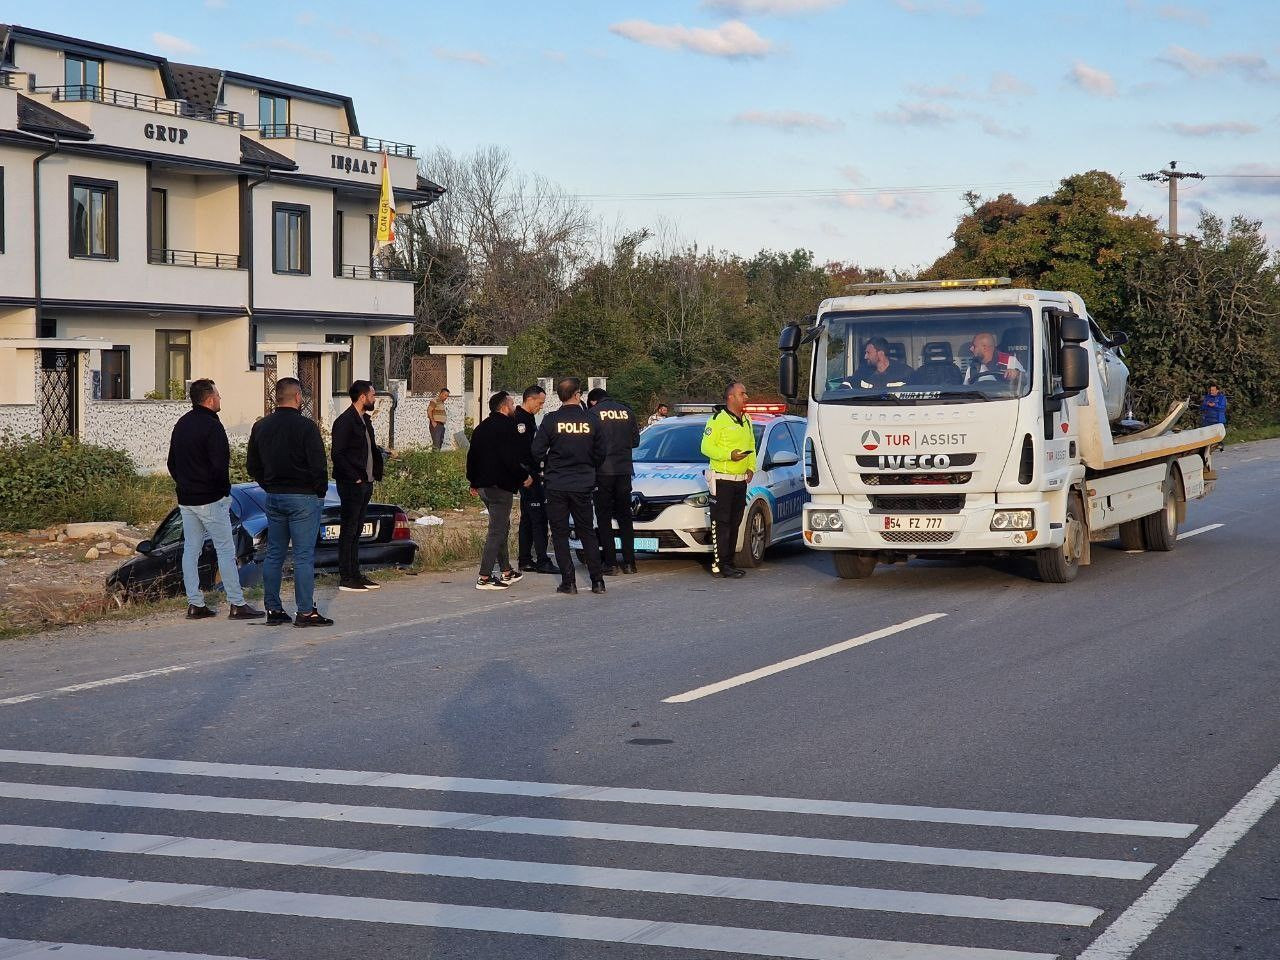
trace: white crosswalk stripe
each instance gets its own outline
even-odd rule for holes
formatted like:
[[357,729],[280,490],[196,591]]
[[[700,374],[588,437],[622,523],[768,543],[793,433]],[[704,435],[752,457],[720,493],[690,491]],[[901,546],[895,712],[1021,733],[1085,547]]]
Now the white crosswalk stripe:
[[[430,777],[418,775],[4,750],[0,763],[84,771],[127,772],[163,787],[184,775],[223,780],[219,790],[250,779],[272,785],[273,797],[186,793],[13,780],[0,782],[0,864],[29,869],[0,869],[0,926],[11,904],[38,899],[163,909],[180,932],[182,911],[276,918],[276,922],[344,921],[691,950],[721,954],[818,960],[1053,960],[1064,930],[1087,931],[1106,910],[1132,904],[1155,863],[1133,858],[1132,836],[1148,837],[1176,857],[1194,824],[640,789]],[[632,803],[636,815],[623,822],[293,799],[287,796],[290,783],[344,790],[403,789],[553,800],[591,810]],[[150,925],[148,941],[125,948],[0,938],[0,958],[50,956],[72,960],[219,960],[214,954],[183,953],[179,948],[209,944],[159,938]],[[350,831],[373,825],[445,831],[464,847],[483,834],[484,857],[372,848],[350,843]],[[492,885],[500,906],[370,896],[396,876],[466,881],[464,901]],[[801,882],[776,878],[781,856],[868,864],[880,884]],[[897,821],[899,836],[916,822],[973,835],[973,846],[856,840],[860,821]],[[705,822],[744,810],[785,818],[785,832],[703,829]],[[735,901],[773,906],[771,928],[714,924],[715,914]],[[246,863],[294,870],[268,889],[224,883],[227,870]],[[720,873],[648,868],[654,859],[699,861],[698,851],[731,851],[733,868]],[[544,905],[537,892],[565,888],[592,894],[587,912],[515,908],[522,900]],[[609,847],[574,844],[570,863],[528,859],[528,844],[547,840],[606,841]],[[183,832],[83,829],[100,815],[131,827],[180,814]],[[886,922],[894,914],[929,920],[928,942],[860,935],[911,928]],[[311,869],[342,878],[341,895],[286,889]],[[697,904],[693,922],[650,918],[676,899]],[[274,842],[272,823],[294,823],[306,842]],[[183,882],[129,876],[148,862]],[[76,870],[46,870],[44,858],[73,853]],[[809,835],[814,816],[854,837]],[[815,925],[811,911],[835,908],[847,921]],[[986,924],[941,940],[939,924]],[[590,863],[615,848],[634,865]],[[523,837],[522,858],[503,858],[496,850]],[[995,888],[1007,894],[1034,882],[1034,896],[989,896]],[[987,873],[1010,878],[991,888],[981,878]],[[43,812],[40,823],[29,823],[33,803]],[[630,905],[634,897],[648,897],[645,911]],[[670,822],[696,815],[698,827]],[[1000,849],[1017,835],[1021,850]],[[1082,882],[1096,893],[1081,898]]]

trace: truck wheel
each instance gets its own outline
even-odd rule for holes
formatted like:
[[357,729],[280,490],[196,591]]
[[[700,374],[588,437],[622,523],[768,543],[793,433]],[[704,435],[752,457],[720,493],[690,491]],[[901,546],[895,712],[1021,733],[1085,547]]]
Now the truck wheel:
[[752,568],[760,566],[769,543],[770,533],[770,526],[767,509],[763,503],[756,503],[748,513],[744,524],[743,547],[735,554],[735,565],[740,568]]
[[1119,524],[1119,536],[1122,547],[1129,551],[1141,551],[1146,549],[1142,528],[1142,521],[1140,519]]
[[1073,581],[1078,576],[1080,561],[1084,551],[1087,534],[1082,510],[1078,496],[1074,494],[1069,497],[1064,524],[1064,544],[1060,547],[1042,549],[1036,552],[1036,562],[1039,578],[1046,583],[1065,583]]
[[1165,552],[1173,550],[1177,542],[1178,518],[1177,508],[1176,485],[1171,469],[1162,483],[1163,505],[1161,510],[1141,519],[1143,535],[1148,550]]
[[840,551],[832,554],[836,575],[842,579],[864,579],[871,576],[877,564],[877,559],[875,554],[852,551]]

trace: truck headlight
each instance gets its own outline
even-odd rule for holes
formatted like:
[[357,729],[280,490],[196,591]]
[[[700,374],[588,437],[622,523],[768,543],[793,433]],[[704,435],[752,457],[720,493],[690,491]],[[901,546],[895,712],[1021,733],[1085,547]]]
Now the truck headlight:
[[990,526],[991,531],[1024,530],[1030,530],[1034,528],[1034,511],[1027,509],[1019,509],[1015,510],[998,510],[994,512]]
[[843,521],[839,512],[832,510],[814,510],[809,512],[808,517],[809,527],[814,530],[842,531],[843,527]]
[[710,500],[710,496],[708,492],[702,492],[693,494],[685,498],[684,503],[697,507],[704,507],[708,506]]

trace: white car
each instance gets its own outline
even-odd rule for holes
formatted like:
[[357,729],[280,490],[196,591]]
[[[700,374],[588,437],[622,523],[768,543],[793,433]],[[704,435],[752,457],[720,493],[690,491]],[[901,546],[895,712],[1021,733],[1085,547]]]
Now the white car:
[[[642,432],[639,446],[633,452],[634,471],[631,502],[636,553],[710,554],[711,548],[707,460],[701,453],[701,442],[709,413],[697,413],[668,417],[649,426]],[[801,457],[807,424],[804,418],[782,414],[783,405],[748,405],[757,446],[757,470],[750,484],[743,522],[738,535],[736,564],[745,568],[759,565],[768,546],[801,536],[803,504],[809,500]],[[576,537],[571,546],[581,550]]]

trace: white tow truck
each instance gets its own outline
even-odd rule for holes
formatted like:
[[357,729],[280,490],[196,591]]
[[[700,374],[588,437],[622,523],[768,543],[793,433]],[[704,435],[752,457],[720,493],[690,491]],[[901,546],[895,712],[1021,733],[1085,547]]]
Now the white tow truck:
[[1173,427],[1186,404],[1174,404],[1162,422],[1149,428],[1122,419],[1127,371],[1120,350],[1125,335],[1106,336],[1075,293],[1013,288],[1006,277],[971,280],[865,284],[850,287],[850,295],[824,300],[806,326],[790,323],[781,330],[779,382],[782,394],[793,401],[798,394],[800,346],[813,343],[804,462],[810,501],[803,508],[803,540],[813,549],[832,552],[836,574],[845,579],[867,578],[879,562],[900,562],[914,555],[976,552],[1028,556],[1045,582],[1069,583],[1090,560],[1091,543],[1119,538],[1127,549],[1172,550],[1189,500],[1205,497],[1213,486],[1212,450],[1225,435],[1221,425],[1180,431]]

